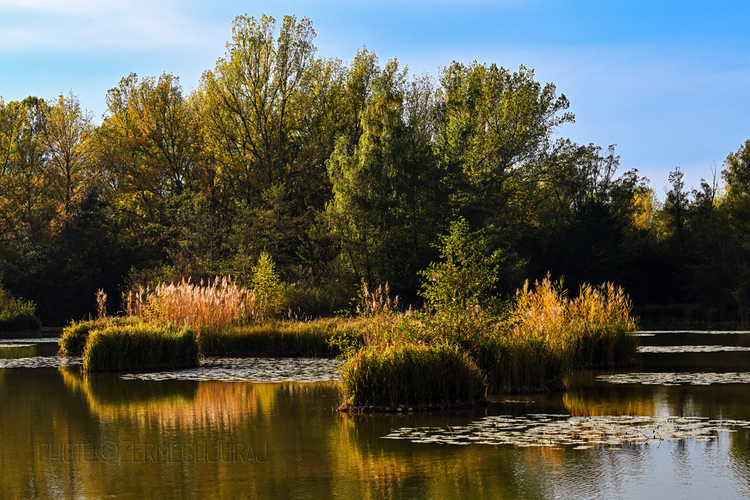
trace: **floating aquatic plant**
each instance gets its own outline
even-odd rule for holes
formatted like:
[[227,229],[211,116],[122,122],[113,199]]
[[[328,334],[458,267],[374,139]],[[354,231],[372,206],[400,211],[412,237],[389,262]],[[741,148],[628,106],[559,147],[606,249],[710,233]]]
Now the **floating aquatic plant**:
[[708,345],[680,345],[676,346],[639,346],[639,353],[657,353],[661,354],[666,353],[708,353],[731,352],[746,352],[750,351],[750,347],[740,346]]
[[207,358],[202,360],[199,368],[150,373],[142,373],[122,375],[121,378],[128,380],[179,380],[241,382],[276,383],[283,382],[322,382],[338,380],[337,370],[343,362],[338,360],[323,358]]
[[730,384],[746,384],[750,383],[750,372],[734,372],[716,373],[712,372],[704,373],[691,373],[687,372],[679,373],[636,373],[626,373],[602,375],[596,377],[595,380],[615,384],[631,384],[654,385],[671,386],[684,384],[697,385]]
[[0,369],[5,368],[56,368],[62,366],[79,366],[83,364],[82,358],[75,356],[64,357],[52,356],[36,356],[13,359],[0,359]]
[[627,445],[659,444],[666,441],[713,441],[723,432],[736,432],[736,428],[750,428],[750,422],[738,420],[712,420],[701,417],[610,416],[598,417],[571,417],[567,415],[536,414],[516,417],[510,416],[489,416],[464,426],[426,427],[404,427],[394,430],[382,438],[406,440],[416,443],[425,443],[459,445],[507,445],[519,447],[571,447],[575,449],[587,449],[597,447],[617,447]]

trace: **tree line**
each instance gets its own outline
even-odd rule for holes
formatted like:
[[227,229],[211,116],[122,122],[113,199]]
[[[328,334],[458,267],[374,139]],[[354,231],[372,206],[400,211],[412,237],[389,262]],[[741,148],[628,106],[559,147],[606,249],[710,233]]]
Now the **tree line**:
[[679,167],[668,176],[671,187],[663,204],[635,169],[620,174],[614,146],[581,145],[556,136],[560,126],[575,121],[567,100],[552,83],[542,84],[522,65],[516,72],[491,64],[451,62],[437,77],[410,74],[395,58],[382,65],[375,53],[361,48],[350,63],[317,55],[312,21],[287,15],[280,24],[266,16],[235,18],[225,55],[202,75],[198,89],[186,94],[177,76],[125,77],[106,94],[106,111],[99,126],[72,92],[49,101],[36,97],[0,103],[0,282],[16,294],[36,302],[44,322],[58,325],[95,311],[94,292],[103,287],[113,296],[135,285],[190,278],[195,281],[228,274],[241,283],[251,283],[254,264],[267,251],[293,295],[291,302],[300,314],[329,314],[346,306],[359,283],[387,283],[407,301],[417,304],[422,271],[439,258],[437,244],[452,222],[461,219],[483,233],[491,251],[502,255],[496,294],[511,293],[527,278],[565,276],[566,284],[617,282],[640,304],[695,304],[743,314],[750,306],[750,231],[750,141],[743,145],[698,189],[686,189]]

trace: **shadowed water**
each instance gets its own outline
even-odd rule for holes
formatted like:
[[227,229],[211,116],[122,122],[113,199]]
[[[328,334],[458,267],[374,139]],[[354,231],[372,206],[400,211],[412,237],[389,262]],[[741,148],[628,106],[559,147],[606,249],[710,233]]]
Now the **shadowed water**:
[[334,410],[340,403],[335,381],[337,362],[329,360],[208,359],[197,369],[127,375],[82,373],[80,366],[62,366],[54,344],[2,341],[0,345],[0,429],[0,498],[508,498],[546,499],[561,498],[750,498],[750,353],[740,347],[750,347],[750,333],[672,333],[642,335],[643,369],[608,373],[582,373],[571,376],[567,393],[496,398],[487,409],[433,414],[343,415]]

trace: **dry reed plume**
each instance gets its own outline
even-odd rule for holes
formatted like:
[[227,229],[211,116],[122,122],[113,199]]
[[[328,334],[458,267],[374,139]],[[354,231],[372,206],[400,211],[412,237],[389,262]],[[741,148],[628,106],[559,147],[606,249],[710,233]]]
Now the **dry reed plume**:
[[242,322],[248,316],[248,290],[233,283],[230,278],[216,278],[205,285],[201,282],[199,286],[188,280],[183,280],[178,284],[159,283],[152,291],[141,292],[137,297],[136,306],[142,313],[138,315],[144,319],[156,320],[181,325],[204,326],[226,326]]
[[632,362],[636,357],[637,341],[631,334],[637,327],[636,320],[631,316],[632,302],[622,288],[607,282],[598,288],[587,284],[583,285],[575,299],[568,299],[560,286],[556,286],[548,277],[540,282],[536,282],[534,290],[530,290],[528,281],[517,293],[514,305],[510,311],[508,337],[518,340],[538,339],[544,341],[548,348],[558,356],[567,357],[567,362],[574,366],[609,366]]
[[236,285],[230,277],[216,278],[205,283],[196,284],[184,279],[178,284],[161,283],[153,289],[140,287],[138,291],[130,291],[123,297],[127,314],[149,321],[153,320],[182,325],[221,327],[264,320],[278,315],[282,304],[282,300],[268,294],[263,290],[249,289]]
[[596,288],[586,284],[581,287],[578,297],[571,300],[566,298],[565,292],[558,287],[548,277],[540,282],[535,282],[535,290],[529,290],[528,280],[516,295],[516,301],[510,313],[510,335],[515,337],[538,336],[554,341],[561,341],[565,336],[560,333],[587,332],[609,333],[613,328],[632,331],[636,328],[635,320],[630,314],[632,303],[622,288],[609,283]]

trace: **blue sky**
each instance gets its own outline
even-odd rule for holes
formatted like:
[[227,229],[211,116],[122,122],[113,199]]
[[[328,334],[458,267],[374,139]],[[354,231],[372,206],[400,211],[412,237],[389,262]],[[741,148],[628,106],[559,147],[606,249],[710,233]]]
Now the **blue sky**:
[[580,143],[616,144],[622,171],[636,167],[663,199],[669,171],[680,165],[688,185],[696,185],[740,145],[750,136],[750,30],[745,29],[750,13],[750,2],[468,0],[464,2],[412,0],[370,2],[330,0],[315,2],[280,0],[272,2],[137,0],[0,0],[0,95],[7,101],[35,95],[49,99],[72,89],[99,122],[105,107],[105,92],[132,71],[141,76],[156,76],[166,71],[179,76],[186,91],[196,88],[202,71],[213,68],[231,34],[231,22],[237,14],[310,17],[317,33],[318,55],[349,61],[364,44],[384,61],[395,56],[413,72],[434,74],[453,60],[495,63],[515,70],[520,64],[535,69],[539,81],[552,82],[568,97],[577,122],[560,128],[559,134]]

